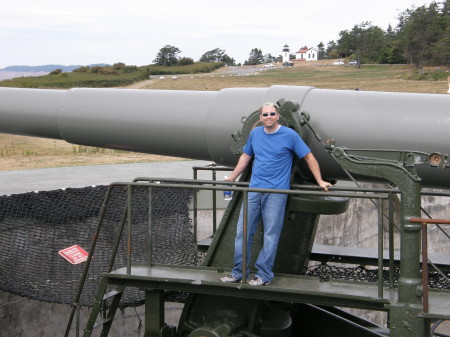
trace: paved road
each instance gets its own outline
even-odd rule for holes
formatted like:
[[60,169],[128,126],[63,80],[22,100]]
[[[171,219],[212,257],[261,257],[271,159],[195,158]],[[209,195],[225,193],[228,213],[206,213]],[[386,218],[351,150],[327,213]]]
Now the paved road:
[[[192,167],[208,165],[211,162],[185,160],[187,161],[161,162],[106,165],[54,168],[11,171],[4,171],[0,172],[0,195],[6,195],[36,191],[44,191],[72,187],[76,188],[97,185],[107,185],[113,182],[128,182],[137,177],[183,178],[184,179],[189,179],[193,177],[193,172]],[[205,171],[199,171],[199,179],[211,179],[211,172]]]

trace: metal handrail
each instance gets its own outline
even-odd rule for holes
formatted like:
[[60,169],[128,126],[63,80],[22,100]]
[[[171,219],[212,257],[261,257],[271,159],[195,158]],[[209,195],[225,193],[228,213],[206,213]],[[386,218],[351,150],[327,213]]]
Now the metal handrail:
[[429,305],[428,296],[429,292],[428,285],[428,262],[429,264],[428,255],[428,241],[427,228],[428,224],[450,224],[450,219],[432,219],[414,218],[410,218],[409,221],[411,223],[417,223],[421,224],[422,232],[422,272],[423,304],[423,312],[428,314],[429,310]]
[[[111,271],[125,223],[128,223],[127,262],[127,273],[131,274],[131,234],[132,230],[131,211],[132,207],[131,202],[134,187],[149,187],[149,199],[151,197],[153,188],[180,188],[196,190],[202,189],[214,191],[222,191],[226,190],[244,193],[244,203],[249,192],[275,193],[293,195],[325,196],[372,199],[378,200],[378,266],[379,270],[378,279],[378,296],[383,298],[383,279],[382,275],[383,265],[383,233],[381,201],[388,199],[392,204],[392,195],[401,191],[393,189],[334,187],[330,187],[328,192],[322,191],[319,186],[301,185],[293,184],[290,190],[250,188],[248,182],[234,182],[211,180],[198,180],[151,177],[139,177],[130,182],[115,182],[110,184],[102,206],[97,228],[90,248],[88,258],[84,267],[78,290],[73,303],[73,309],[65,335],[67,336],[76,310],[79,306],[79,300],[103,221],[110,197],[111,190],[116,186],[126,186],[128,190],[128,196],[121,224],[118,233],[118,238],[114,244],[113,253],[108,264],[108,272]],[[390,278],[389,285],[393,288],[393,268],[394,263],[392,221],[392,207],[389,207],[390,211],[389,252]],[[149,256],[148,265],[152,266],[151,255],[151,198],[149,206]],[[450,224],[450,220],[415,219],[421,223],[433,223]],[[421,195],[433,195],[450,196],[450,193],[442,192],[432,192],[424,191]],[[243,255],[243,275],[246,275],[246,259]],[[244,235],[243,245],[247,244],[246,236],[248,232],[244,229]],[[242,254],[246,254],[246,249],[244,245]],[[246,217],[244,217],[244,226],[246,226]]]
[[[341,189],[335,187],[331,187],[329,193],[317,188],[305,188],[305,190],[289,189],[291,190],[273,189],[249,188],[247,182],[235,182],[202,180],[196,180],[165,178],[152,178],[140,177],[135,179],[132,184],[128,182],[124,183],[118,182],[110,184],[116,186],[128,186],[129,189],[137,186],[153,188],[180,188],[196,190],[202,189],[205,190],[220,191],[227,190],[235,192],[242,192],[244,197],[244,212],[246,212],[248,192],[273,193],[294,195],[325,196],[342,197],[372,199],[378,200],[378,213],[382,212],[381,205],[381,201],[389,198],[389,194],[381,193],[376,194],[372,192],[363,194],[357,193],[362,191],[359,189],[353,189],[352,192],[337,192]],[[378,278],[378,297],[383,298],[383,279],[382,274],[383,264],[383,234],[382,216],[379,214],[378,226],[379,230],[378,241],[378,267],[382,276]],[[243,228],[243,261],[242,268],[243,275],[246,275],[247,267],[246,263],[247,227],[247,217],[244,215]],[[131,256],[127,261],[127,273],[131,274]],[[131,218],[131,206],[129,205],[128,219]],[[128,231],[132,231],[130,219]],[[131,240],[127,249],[131,252]],[[151,267],[151,259],[147,264]],[[303,187],[303,185],[296,185],[296,187]],[[393,246],[388,248],[393,251]],[[152,232],[150,227],[149,234]]]
[[[354,187],[348,187],[332,186],[328,188],[331,191],[358,192],[362,192],[385,193],[385,194],[392,193],[399,194],[402,192],[398,189],[386,188],[376,188]],[[193,181],[192,179],[173,178],[155,177],[138,177],[133,180],[133,182],[144,181],[174,182],[177,183],[189,183]],[[233,182],[217,180],[218,181],[196,179],[195,182],[199,184],[211,184],[230,185],[234,185],[243,187],[249,185],[249,182],[241,182],[237,181]],[[304,191],[314,190],[323,191],[319,186],[315,185],[295,184],[291,184],[291,190],[300,189]],[[421,190],[420,195],[426,195],[441,196],[450,197],[450,192]]]
[[[282,190],[278,191],[269,189],[249,189],[248,192],[256,191],[261,192],[324,196],[338,196],[354,198],[360,198],[381,200],[388,199],[389,203],[389,215],[387,216],[389,223],[389,285],[390,289],[394,289],[394,230],[395,225],[393,222],[393,194],[401,193],[398,189],[386,188],[341,187],[329,186],[329,192],[322,191],[320,187],[315,185],[309,185],[291,184],[291,190]],[[240,187],[242,188],[250,186],[248,182],[234,182],[222,181],[200,180],[196,179],[195,184],[201,184],[201,189],[209,189],[213,191],[222,190],[241,191]],[[379,281],[379,294],[382,294],[383,280],[381,279],[382,275],[380,271],[383,267],[382,260],[383,262],[383,239],[382,220],[379,216],[378,223],[379,231],[378,240],[378,250],[381,250],[378,255]],[[175,178],[139,177],[134,180],[135,182],[142,181],[150,182],[153,181],[158,181],[158,187],[163,187],[162,182],[181,184],[192,183],[192,180]],[[450,197],[450,192],[432,191],[421,191],[421,195],[432,195]],[[443,273],[429,260],[430,265],[438,272],[442,275]],[[375,203],[378,209],[378,213],[382,212],[381,207],[381,203]],[[186,188],[196,189],[191,185],[187,185]],[[203,185],[213,185],[207,188]],[[362,193],[372,193],[370,194],[360,194]],[[346,192],[354,192],[352,193],[344,193]],[[174,188],[173,184],[170,187]],[[339,193],[338,191],[345,191]],[[220,186],[215,185],[220,184]]]

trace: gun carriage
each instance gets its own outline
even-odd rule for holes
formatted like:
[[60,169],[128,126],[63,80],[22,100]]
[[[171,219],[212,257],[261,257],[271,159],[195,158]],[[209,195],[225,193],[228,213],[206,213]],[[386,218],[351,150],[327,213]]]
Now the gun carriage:
[[[421,191],[423,187],[446,189],[450,187],[447,152],[450,141],[450,97],[443,95],[327,90],[309,87],[273,86],[269,88],[233,88],[214,92],[102,89],[39,90],[0,88],[0,132],[65,140],[76,144],[213,161],[219,165],[234,166],[249,133],[258,121],[257,107],[267,101],[277,101],[280,106],[281,123],[298,131],[320,162],[323,178],[333,181],[349,180],[355,176],[358,181],[385,182],[395,185],[401,197],[400,227],[400,277],[397,285],[327,282],[305,276],[320,214],[339,214],[347,211],[349,194],[337,190],[327,193],[309,189],[310,177],[301,160],[293,166],[293,190],[272,192],[290,194],[280,246],[275,265],[276,280],[271,286],[256,289],[244,284],[220,284],[219,277],[231,270],[235,230],[240,204],[246,203],[248,172],[243,173],[240,183],[192,182],[185,188],[218,190],[229,189],[234,194],[209,248],[202,267],[163,266],[152,263],[151,254],[145,267],[131,264],[104,274],[90,319],[84,331],[84,336],[90,336],[108,286],[117,286],[109,312],[103,323],[102,337],[108,334],[122,291],[127,287],[137,287],[146,291],[146,319],[145,336],[320,336],[321,331],[333,331],[334,336],[346,336],[352,330],[352,336],[382,336],[386,334],[373,326],[353,321],[335,306],[385,311],[389,313],[390,337],[428,337],[430,321],[450,318],[450,292],[429,292],[423,286],[420,266],[421,236]],[[177,330],[164,324],[164,293],[167,289],[189,292]],[[172,182],[161,179],[138,179],[126,186],[145,186],[149,188],[173,188]],[[315,332],[305,327],[312,322],[323,324]],[[378,256],[381,273],[384,265],[381,243]],[[381,197],[370,193],[364,197],[376,199],[379,204]],[[424,307],[424,290],[430,307]],[[261,242],[255,242],[255,249],[261,246]],[[90,251],[91,257],[95,247],[94,243]]]

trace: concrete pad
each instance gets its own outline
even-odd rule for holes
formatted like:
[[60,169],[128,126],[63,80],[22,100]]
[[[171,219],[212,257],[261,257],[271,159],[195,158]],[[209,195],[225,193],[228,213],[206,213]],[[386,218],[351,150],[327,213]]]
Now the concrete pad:
[[[204,161],[185,160],[185,161],[160,162],[125,164],[70,167],[39,169],[28,170],[6,171],[0,172],[0,195],[6,195],[22,193],[33,191],[45,191],[71,187],[77,188],[95,185],[108,185],[113,182],[128,182],[137,177],[181,178],[188,179],[193,178],[193,166],[205,166],[211,163]],[[207,171],[198,171],[198,179],[212,179],[212,173]]]

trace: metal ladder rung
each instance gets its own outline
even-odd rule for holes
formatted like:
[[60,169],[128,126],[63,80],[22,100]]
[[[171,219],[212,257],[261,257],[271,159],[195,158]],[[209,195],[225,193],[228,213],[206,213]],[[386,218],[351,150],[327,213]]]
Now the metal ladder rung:
[[383,336],[389,336],[390,334],[390,333],[389,329],[381,327],[370,327],[369,330]]
[[102,319],[98,319],[95,323],[93,327],[93,329],[94,329],[109,322],[113,320],[113,318],[100,318]]
[[105,300],[109,298],[114,297],[118,295],[123,293],[123,291],[118,290],[114,290],[104,294],[103,299],[104,300]]

